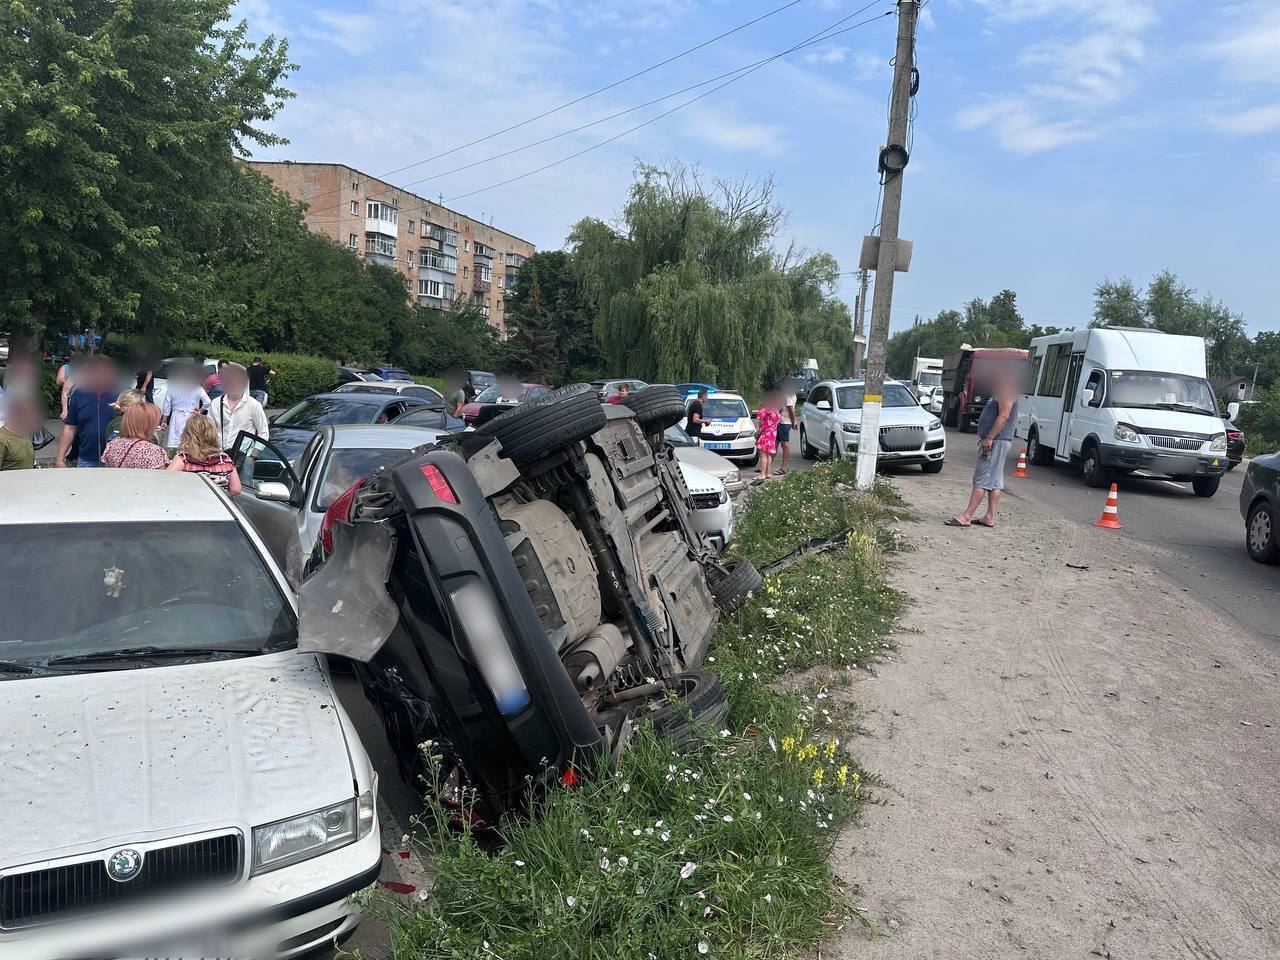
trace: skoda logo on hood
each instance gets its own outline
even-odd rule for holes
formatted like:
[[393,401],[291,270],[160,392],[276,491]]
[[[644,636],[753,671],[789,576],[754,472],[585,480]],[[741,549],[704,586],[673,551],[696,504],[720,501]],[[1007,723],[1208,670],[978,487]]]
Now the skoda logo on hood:
[[119,882],[127,882],[136,878],[141,872],[143,861],[143,854],[133,848],[126,848],[115,851],[107,858],[106,865],[108,876],[113,880]]

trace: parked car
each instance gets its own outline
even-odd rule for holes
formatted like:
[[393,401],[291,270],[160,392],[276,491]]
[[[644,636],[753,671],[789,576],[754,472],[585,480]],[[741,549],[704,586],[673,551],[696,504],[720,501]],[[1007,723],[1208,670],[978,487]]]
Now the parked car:
[[622,385],[626,385],[630,392],[637,392],[646,388],[650,385],[644,381],[632,378],[593,380],[591,385],[596,388],[599,399],[603,402],[609,402],[621,392]]
[[358,382],[380,381],[381,377],[374,373],[363,368],[338,365],[337,369],[337,380],[335,384],[335,388],[347,383]]
[[[919,464],[925,473],[937,473],[943,469],[946,450],[945,432],[939,418],[923,410],[908,387],[899,381],[885,381],[882,393],[883,398],[880,415],[878,464]],[[800,412],[800,439],[803,457],[813,460],[820,455],[836,458],[856,457],[861,437],[864,382],[860,380],[827,380],[815,385]]]
[[384,380],[391,381],[413,381],[412,375],[406,371],[398,368],[386,367],[370,367],[369,372]]
[[676,390],[684,397],[696,396],[699,391],[705,389],[709,395],[716,393],[718,388],[711,384],[696,382],[683,382],[675,385]]
[[1224,416],[1224,426],[1226,431],[1227,445],[1228,470],[1233,469],[1243,461],[1246,443],[1244,433],[1233,423],[1230,417]]
[[472,370],[464,371],[467,380],[471,385],[471,389],[477,394],[499,382],[496,374],[488,371]]
[[315,394],[300,401],[270,421],[270,440],[282,458],[289,463],[295,461],[315,432],[325,425],[388,423],[408,410],[429,404],[427,400],[415,397],[392,394],[353,392]]
[[445,409],[444,405],[429,404],[425,406],[417,407],[408,410],[398,416],[391,422],[408,426],[423,427],[444,432],[460,432],[466,428],[466,423],[460,418],[454,416]]
[[820,379],[816,362],[812,359],[809,364],[792,374],[788,378],[799,405],[805,402],[812,388]]
[[702,533],[718,551],[723,551],[732,538],[734,523],[733,505],[726,487],[716,476],[680,458],[678,462],[680,472],[689,493],[690,522],[693,528]]
[[602,406],[592,386],[581,383],[549,392],[502,414],[474,431],[454,435],[353,487],[328,510],[300,594],[304,648],[350,658],[386,731],[407,783],[418,785],[425,772],[420,744],[432,740],[441,763],[434,785],[446,803],[474,797],[466,813],[487,820],[525,803],[530,787],[573,782],[625,748],[635,723],[646,719],[678,741],[688,738],[690,722],[719,725],[727,711],[723,691],[714,675],[699,669],[722,610],[735,610],[760,583],[759,573],[745,560],[724,567],[689,520],[689,494],[673,453],[659,438],[683,407],[672,389],[663,408],[640,415],[623,405]]
[[303,563],[311,551],[325,510],[356,481],[373,473],[380,465],[402,458],[405,452],[436,441],[444,432],[408,425],[381,424],[375,425],[329,424],[316,431],[293,466],[273,442],[242,431],[237,438],[232,453],[245,489],[235,503],[257,530],[272,555],[294,585],[301,582]]
[[543,384],[500,382],[493,385],[480,392],[474,400],[464,405],[462,409],[462,417],[467,424],[477,426],[508,409],[548,393],[551,389]]
[[155,370],[153,378],[153,401],[157,406],[162,408],[168,387],[168,381],[174,369],[186,366],[195,366],[199,368],[199,379],[201,383],[209,376],[217,371],[218,358],[185,357],[172,357],[162,360]]
[[[753,466],[758,462],[759,456],[756,446],[757,430],[746,402],[739,393],[722,391],[708,397],[703,404],[703,426],[701,434],[701,445],[703,449],[713,451],[738,463]],[[686,411],[688,406],[697,397],[685,397]],[[680,426],[687,428],[687,417]]]
[[409,380],[405,381],[383,381],[359,381],[351,382],[335,387],[331,392],[342,393],[397,394],[419,398],[435,404],[443,404],[443,395],[432,387]]
[[7,570],[0,582],[0,688],[0,724],[6,732],[5,762],[0,770],[0,807],[11,812],[8,828],[0,832],[0,955],[10,960],[63,957],[194,956],[294,957],[346,938],[361,920],[349,896],[375,883],[382,863],[374,769],[318,655],[297,651],[297,610],[288,585],[256,533],[222,493],[198,474],[139,470],[60,470],[5,473],[0,519]]
[[1239,502],[1241,514],[1245,522],[1246,544],[1249,555],[1260,563],[1280,563],[1280,451],[1253,458],[1244,474]]
[[711,475],[720,481],[728,493],[732,496],[740,492],[745,486],[738,468],[730,461],[717,453],[707,450],[700,446],[678,425],[673,425],[665,430],[663,435],[666,442],[674,449],[675,455],[680,462],[694,467]]

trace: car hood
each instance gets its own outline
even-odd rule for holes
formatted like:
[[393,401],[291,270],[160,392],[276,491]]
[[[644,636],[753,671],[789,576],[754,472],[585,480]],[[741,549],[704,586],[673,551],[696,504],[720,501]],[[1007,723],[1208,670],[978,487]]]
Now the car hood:
[[250,827],[300,814],[353,795],[353,773],[343,726],[330,684],[316,656],[287,652],[205,663],[9,680],[0,685],[0,727],[6,734],[0,745],[0,806],[21,829],[0,830],[0,868],[99,849],[117,843],[145,842],[205,830],[240,827],[248,843]]
[[683,474],[685,466],[690,466],[721,480],[732,470],[736,471],[737,467],[725,458],[714,452],[695,446],[675,447],[675,455],[681,464]]
[[718,493],[724,491],[724,486],[722,482],[710,473],[688,463],[680,459],[679,464],[682,477],[691,494],[708,493]]
[[[936,418],[933,414],[918,405],[912,405],[903,407],[882,407],[880,413],[880,426],[926,426]],[[862,423],[862,409],[839,412],[839,419],[842,422]]]
[[1217,416],[1202,415],[1178,411],[1155,409],[1113,407],[1109,410],[1115,415],[1117,421],[1126,423],[1145,431],[1178,434],[1216,435],[1227,431],[1224,422]]

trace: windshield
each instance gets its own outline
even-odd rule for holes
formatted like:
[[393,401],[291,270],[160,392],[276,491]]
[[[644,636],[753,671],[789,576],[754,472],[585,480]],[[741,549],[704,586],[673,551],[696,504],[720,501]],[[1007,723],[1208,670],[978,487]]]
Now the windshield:
[[380,408],[378,402],[362,402],[354,398],[350,399],[333,397],[311,397],[300,402],[279,416],[275,421],[276,425],[294,428],[314,430],[327,424],[372,423]]
[[334,392],[349,393],[394,394],[398,392],[397,388],[390,386],[379,386],[371,383],[361,382],[352,382],[354,383],[344,384],[336,388]]
[[735,419],[749,417],[750,413],[744,400],[737,398],[724,398],[710,397],[703,402],[703,418],[708,419]]
[[941,373],[937,372],[921,372],[918,376],[918,382],[922,387],[926,386],[931,387],[941,385]]
[[1109,372],[1105,405],[1111,407],[1173,409],[1218,417],[1218,413],[1215,399],[1207,380],[1176,374],[1147,371],[1114,370]]
[[[907,388],[900,384],[894,383],[886,383],[883,388],[883,407],[908,407],[917,406],[918,402]],[[863,405],[863,397],[864,389],[863,385],[836,388],[837,406],[842,409],[861,409]]]
[[476,397],[474,402],[483,403],[511,402],[521,399],[526,391],[522,384],[495,384],[486,388]]
[[339,449],[332,451],[325,468],[314,508],[318,512],[322,512],[357,481],[371,475],[380,465],[399,460],[408,452],[404,449]]
[[486,388],[493,385],[496,381],[496,375],[482,372],[472,371],[470,377],[471,383],[473,388],[478,390]]
[[173,522],[34,524],[3,527],[6,546],[0,568],[0,660],[41,663],[51,657],[99,653],[148,646],[177,650],[209,647],[258,652],[267,646],[280,649],[296,642],[296,626],[292,611],[264,563],[236,522]]
[[670,426],[664,432],[664,439],[673,446],[694,446],[695,444],[693,440],[687,432],[678,426]]
[[406,413],[396,419],[395,424],[416,426],[442,430],[448,430],[460,423],[454,418],[446,415],[442,409],[430,406],[417,408]]

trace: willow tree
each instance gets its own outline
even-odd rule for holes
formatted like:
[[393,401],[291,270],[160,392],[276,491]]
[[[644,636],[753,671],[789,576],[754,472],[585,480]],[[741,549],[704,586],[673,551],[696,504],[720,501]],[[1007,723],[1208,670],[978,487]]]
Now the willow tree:
[[663,168],[641,164],[616,228],[592,217],[578,222],[568,240],[583,294],[595,315],[596,333],[609,370],[659,381],[700,380],[751,389],[790,370],[811,346],[801,334],[801,315],[810,324],[841,325],[848,336],[847,314],[830,308],[835,261],[826,256],[816,265],[776,255],[773,244],[783,223],[783,212],[774,200],[772,182],[716,181],[708,188],[692,170],[679,165]]

